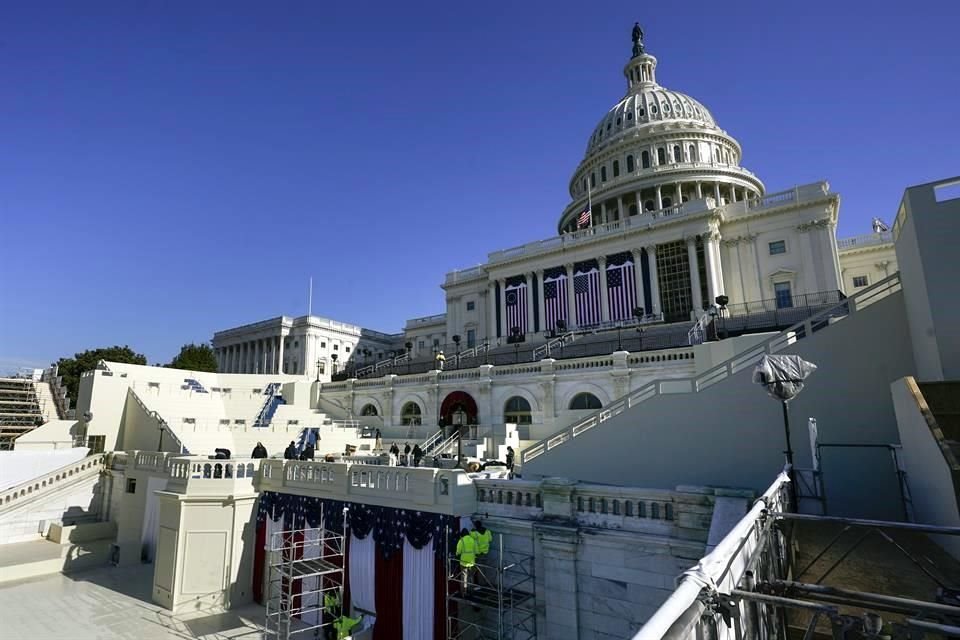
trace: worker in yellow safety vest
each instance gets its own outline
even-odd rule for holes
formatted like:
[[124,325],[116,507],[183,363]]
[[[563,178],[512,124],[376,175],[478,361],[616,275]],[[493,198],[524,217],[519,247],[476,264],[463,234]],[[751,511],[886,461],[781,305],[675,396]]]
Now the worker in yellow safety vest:
[[462,528],[459,539],[457,543],[456,552],[459,561],[461,572],[461,592],[465,594],[472,576],[475,571],[478,546],[477,542],[466,528]]
[[442,350],[437,352],[436,357],[435,355],[436,369],[439,371],[444,371],[445,357]]
[[481,520],[476,520],[474,523],[474,528],[471,532],[471,534],[477,543],[478,555],[483,556],[489,553],[490,545],[492,541],[492,532],[488,529],[485,528]]
[[361,622],[361,618],[351,618],[345,615],[337,619],[333,624],[337,634],[337,640],[343,640],[349,636],[352,629]]
[[324,595],[324,612],[334,618],[339,614],[341,605],[339,589],[326,592]]

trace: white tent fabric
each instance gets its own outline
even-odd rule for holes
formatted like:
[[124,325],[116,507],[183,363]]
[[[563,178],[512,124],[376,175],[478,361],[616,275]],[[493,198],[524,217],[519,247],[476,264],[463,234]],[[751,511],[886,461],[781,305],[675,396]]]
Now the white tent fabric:
[[[309,610],[302,615],[302,620],[309,625],[316,625],[320,623],[320,595],[319,591],[320,585],[320,578],[313,576],[302,580],[302,597],[301,608]],[[310,559],[321,557],[321,531],[317,529],[307,529],[304,533],[303,559]]]
[[433,638],[435,559],[432,540],[421,549],[417,550],[408,541],[404,539],[403,555],[403,640],[420,640]]
[[349,552],[349,574],[351,603],[353,607],[361,609],[367,612],[375,613],[375,542],[372,533],[362,540],[358,538],[351,532]]
[[143,526],[141,537],[141,559],[152,563],[155,557],[155,549],[158,537],[159,519],[159,502],[155,492],[166,489],[167,478],[149,477],[147,482],[145,508]]

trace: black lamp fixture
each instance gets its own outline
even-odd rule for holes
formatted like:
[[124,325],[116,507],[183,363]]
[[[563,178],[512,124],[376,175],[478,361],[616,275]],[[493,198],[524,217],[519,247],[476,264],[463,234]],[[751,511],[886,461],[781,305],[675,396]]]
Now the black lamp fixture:
[[316,381],[319,382],[320,380],[320,373],[321,361],[319,358],[316,363],[316,368],[317,374]]
[[406,350],[407,358],[407,373],[410,374],[410,355],[414,344],[410,341],[406,341],[404,345]]
[[[715,297],[715,302],[719,309],[720,323],[721,325],[725,325],[724,319],[724,313],[729,302],[728,296],[722,294]],[[721,338],[727,337],[726,336],[725,326],[721,326],[720,335]]]
[[461,337],[458,333],[452,336],[452,339],[455,345],[456,352],[455,369],[459,369],[459,360]]
[[508,338],[508,343],[513,343],[515,347],[515,363],[519,363],[519,351],[520,343],[524,341],[524,336],[522,335],[520,327],[516,326],[511,328],[510,335]]
[[337,369],[337,364],[338,354],[334,353],[330,355],[330,357],[332,361],[332,375],[336,375]]

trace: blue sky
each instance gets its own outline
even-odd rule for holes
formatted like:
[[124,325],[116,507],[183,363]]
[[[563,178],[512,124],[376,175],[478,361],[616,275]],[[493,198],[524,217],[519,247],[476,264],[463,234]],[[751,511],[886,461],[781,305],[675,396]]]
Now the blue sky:
[[622,95],[631,23],[642,21],[661,84],[697,97],[744,147],[743,164],[761,177],[770,192],[825,178],[842,194],[840,235],[867,232],[873,215],[891,220],[904,187],[960,173],[960,144],[957,33],[960,3],[766,2],[664,4],[596,2],[387,3],[285,2],[15,2],[4,8],[0,31],[0,254],[5,264],[0,282],[0,369],[43,363],[91,347],[126,343],[155,362],[167,362],[184,342],[209,340],[217,329],[306,310],[308,277],[314,276],[314,313],[386,331],[398,331],[406,318],[443,312],[443,273],[482,262],[488,252],[551,236],[567,199],[566,187],[595,124]]

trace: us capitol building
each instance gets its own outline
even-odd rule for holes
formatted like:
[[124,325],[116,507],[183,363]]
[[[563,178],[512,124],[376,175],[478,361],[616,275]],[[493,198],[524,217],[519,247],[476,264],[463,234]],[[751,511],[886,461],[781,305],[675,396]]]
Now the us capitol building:
[[213,341],[223,372],[301,374],[328,378],[337,360],[341,369],[350,362],[358,369],[409,348],[411,358],[430,358],[439,347],[446,351],[504,344],[511,335],[519,333],[529,346],[543,340],[548,332],[610,328],[619,322],[635,322],[640,309],[647,320],[670,322],[697,320],[723,294],[731,305],[770,304],[784,308],[807,295],[855,291],[897,271],[891,238],[884,225],[875,219],[874,233],[838,241],[836,235],[840,198],[825,182],[797,186],[770,194],[759,177],[741,165],[742,147],[698,100],[658,84],[657,58],[645,51],[641,33],[635,33],[633,52],[623,69],[626,94],[601,118],[588,137],[585,155],[569,181],[570,204],[558,216],[557,236],[490,253],[487,264],[447,273],[442,287],[446,295],[446,313],[409,320],[402,334],[386,334],[315,316],[277,318],[216,333]]

